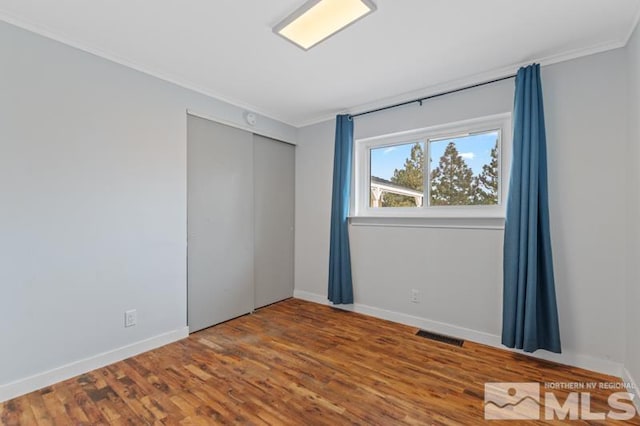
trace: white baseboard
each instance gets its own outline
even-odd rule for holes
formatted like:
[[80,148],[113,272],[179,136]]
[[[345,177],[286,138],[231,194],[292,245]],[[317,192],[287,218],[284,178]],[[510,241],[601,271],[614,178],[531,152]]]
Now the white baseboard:
[[634,380],[634,379],[630,372],[624,367],[623,376],[622,378],[624,383],[630,385],[628,391],[634,395],[633,400],[638,411],[640,414],[640,388],[638,388],[638,382]]
[[189,335],[188,327],[184,327],[137,342],[78,361],[7,384],[0,385],[0,403],[8,400],[54,384],[142,353],[185,338]]
[[459,338],[536,358],[585,369],[604,374],[621,377],[623,372],[623,364],[586,355],[569,352],[558,354],[544,351],[540,351],[532,354],[519,350],[510,349],[502,345],[500,336],[415,316],[356,303],[352,305],[331,305],[326,296],[299,290],[294,290],[294,297],[303,300],[326,305],[375,317]]

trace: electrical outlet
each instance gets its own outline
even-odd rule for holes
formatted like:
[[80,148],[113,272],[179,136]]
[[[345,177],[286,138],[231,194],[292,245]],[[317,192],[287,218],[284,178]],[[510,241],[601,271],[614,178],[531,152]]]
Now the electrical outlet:
[[134,308],[134,310],[129,310],[125,312],[125,327],[131,327],[136,325],[137,323],[137,312]]
[[420,301],[420,294],[419,290],[415,289],[412,289],[411,292],[411,302],[414,303],[419,303]]

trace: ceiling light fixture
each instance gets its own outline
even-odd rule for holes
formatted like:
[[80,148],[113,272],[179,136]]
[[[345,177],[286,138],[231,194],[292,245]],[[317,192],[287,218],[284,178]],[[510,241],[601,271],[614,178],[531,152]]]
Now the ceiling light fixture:
[[302,49],[307,50],[336,33],[376,10],[375,4],[370,0],[309,0],[272,29],[275,33],[294,43]]

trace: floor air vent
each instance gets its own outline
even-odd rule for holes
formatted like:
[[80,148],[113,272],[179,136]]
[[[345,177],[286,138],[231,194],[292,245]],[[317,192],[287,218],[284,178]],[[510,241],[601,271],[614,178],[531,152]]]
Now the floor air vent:
[[415,335],[419,336],[436,341],[448,344],[457,346],[462,347],[464,343],[464,340],[448,336],[438,334],[424,330],[419,330]]

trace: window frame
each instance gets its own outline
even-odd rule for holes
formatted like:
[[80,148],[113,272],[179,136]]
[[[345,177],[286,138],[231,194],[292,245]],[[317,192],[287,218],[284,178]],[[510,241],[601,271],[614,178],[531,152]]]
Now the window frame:
[[[358,218],[504,218],[506,213],[506,199],[508,191],[512,139],[511,120],[511,113],[498,114],[407,131],[355,140],[354,171],[352,206],[352,217]],[[499,130],[498,153],[499,180],[498,185],[498,205],[448,206],[429,206],[430,196],[429,176],[430,171],[431,140],[448,139],[479,133],[491,132]],[[399,145],[416,143],[420,142],[424,144],[425,166],[423,207],[379,207],[375,208],[370,206],[371,150]],[[440,159],[434,159],[435,163]]]

